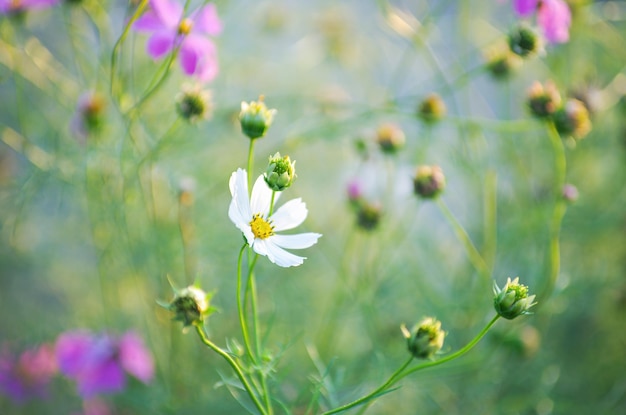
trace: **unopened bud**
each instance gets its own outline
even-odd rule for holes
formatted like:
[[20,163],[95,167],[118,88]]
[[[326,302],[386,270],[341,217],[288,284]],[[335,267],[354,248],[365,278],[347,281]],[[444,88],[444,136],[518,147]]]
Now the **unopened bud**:
[[263,96],[261,96],[258,102],[253,101],[249,103],[243,102],[241,104],[241,111],[239,116],[242,132],[251,139],[256,139],[264,136],[271,125],[276,111],[275,109],[268,110],[263,100]]
[[436,166],[422,166],[418,167],[416,174],[413,180],[414,190],[417,195],[424,198],[435,198],[444,190],[446,182],[445,177],[441,168],[435,165]]
[[195,122],[200,120],[209,118],[212,110],[211,96],[210,92],[206,90],[202,90],[198,87],[184,87],[183,91],[177,98],[176,108],[180,116],[191,122]]
[[528,309],[537,303],[534,303],[535,295],[528,296],[528,287],[519,283],[519,279],[517,276],[513,281],[509,277],[505,285],[501,290],[494,281],[494,308],[499,315],[507,319],[513,319],[523,314],[529,314]]
[[190,286],[181,290],[175,290],[175,295],[173,300],[169,303],[157,302],[162,306],[175,314],[174,320],[181,321],[185,327],[198,324],[216,310],[210,306],[211,293],[207,294],[200,288],[194,286]]
[[395,153],[403,147],[406,141],[404,133],[401,128],[393,124],[383,124],[377,129],[376,140],[381,149],[384,153],[391,154]]
[[519,25],[510,32],[508,38],[508,42],[510,50],[517,55],[526,58],[538,54],[542,49],[542,44],[541,39],[535,31],[526,25]]
[[264,176],[265,181],[270,188],[275,191],[283,191],[291,185],[296,176],[295,171],[295,161],[292,162],[288,156],[281,157],[280,153],[276,153],[274,156],[270,156],[267,170]]
[[561,104],[561,97],[555,85],[551,81],[547,81],[544,85],[538,82],[533,83],[528,92],[528,107],[533,116],[542,119],[547,119],[553,115]]
[[356,203],[357,211],[357,225],[361,228],[368,231],[373,230],[377,228],[382,216],[382,210],[379,204],[370,203],[362,200]]
[[429,123],[433,123],[439,120],[445,116],[447,110],[445,104],[440,96],[436,93],[432,93],[421,102],[418,109],[418,116],[425,122]]
[[591,130],[591,123],[588,110],[582,102],[576,99],[568,99],[564,106],[557,110],[554,115],[554,121],[558,132],[563,136],[570,136],[577,140],[585,137]]
[[401,328],[404,336],[407,340],[408,349],[412,355],[416,358],[428,359],[433,357],[443,346],[444,340],[446,333],[441,328],[441,323],[437,320],[431,317],[426,317],[419,323],[414,326],[410,331],[403,325]]

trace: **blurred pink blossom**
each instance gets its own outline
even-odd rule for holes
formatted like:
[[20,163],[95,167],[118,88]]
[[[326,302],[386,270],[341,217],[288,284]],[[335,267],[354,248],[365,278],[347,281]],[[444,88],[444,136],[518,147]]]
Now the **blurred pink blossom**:
[[45,398],[47,393],[47,387],[53,375],[56,373],[57,369],[53,348],[49,345],[45,345],[25,351],[17,358],[6,351],[0,352],[0,391],[17,402],[22,402],[33,397]]
[[139,32],[151,33],[147,43],[147,52],[154,60],[159,59],[171,52],[174,48],[179,47],[179,55],[181,67],[186,75],[197,77],[201,82],[210,82],[217,74],[218,68],[215,44],[206,35],[215,36],[221,32],[222,27],[214,4],[208,4],[195,11],[188,17],[183,17],[183,7],[175,1],[167,0],[150,0],[150,9],[132,24],[134,29]]
[[118,338],[104,334],[96,335],[83,331],[72,331],[60,335],[56,344],[56,354],[60,372],[77,382],[78,393],[84,398],[90,398],[99,394],[117,392],[123,390],[126,385],[126,372],[145,383],[149,382],[154,374],[154,367],[152,357],[137,334],[129,332]]
[[571,12],[567,3],[563,0],[514,0],[514,10],[522,17],[531,17],[536,11],[538,24],[542,29],[545,36],[549,43],[566,43],[569,39],[569,30],[571,23]]
[[2,14],[17,13],[32,10],[40,9],[50,7],[60,2],[60,0],[0,0],[0,13]]

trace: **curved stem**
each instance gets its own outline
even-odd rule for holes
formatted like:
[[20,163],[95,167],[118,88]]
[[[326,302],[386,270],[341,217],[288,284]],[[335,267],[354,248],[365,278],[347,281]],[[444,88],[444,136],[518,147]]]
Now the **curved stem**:
[[365,403],[379,394],[383,392],[399,380],[403,376],[400,376],[402,372],[406,369],[413,359],[412,355],[408,360],[395,371],[388,379],[388,380],[379,387],[370,393],[354,401],[329,411],[323,413],[323,415],[327,415],[339,413],[357,406]]
[[441,198],[436,200],[438,206],[453,229],[458,239],[462,242],[464,246],[470,261],[474,267],[485,280],[490,279],[490,273],[489,269],[481,255],[471,240],[469,236],[463,227],[458,221]]
[[465,346],[456,352],[446,356],[438,360],[427,362],[416,366],[399,375],[394,381],[398,381],[403,378],[417,371],[431,367],[437,366],[462,356],[473,348],[484,336],[500,317],[497,313],[488,324],[482,329],[480,333]]
[[261,414],[268,415],[268,414],[262,404],[254,393],[250,385],[241,369],[229,354],[210,341],[206,335],[204,328],[199,324],[195,324],[196,330],[203,343],[209,347],[225,359],[235,372],[253,402]]

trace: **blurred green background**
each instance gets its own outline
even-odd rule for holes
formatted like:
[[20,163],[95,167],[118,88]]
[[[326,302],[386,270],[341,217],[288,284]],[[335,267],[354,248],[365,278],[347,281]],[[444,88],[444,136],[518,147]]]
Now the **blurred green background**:
[[[222,312],[211,317],[207,327],[216,344],[240,336],[235,300],[236,262],[242,236],[227,218],[230,173],[246,164],[248,144],[236,121],[240,103],[260,96],[278,113],[268,135],[256,142],[255,177],[263,171],[268,156],[278,151],[296,161],[298,179],[281,200],[302,197],[310,211],[302,230],[323,233],[318,244],[302,253],[309,258],[299,268],[281,269],[260,257],[256,269],[266,346],[279,357],[271,389],[296,414],[303,414],[324,372],[321,406],[328,409],[374,389],[408,357],[399,327],[435,315],[448,333],[443,352],[453,352],[468,342],[493,315],[491,282],[479,276],[436,203],[415,198],[410,181],[418,164],[439,164],[446,174],[447,186],[442,198],[484,255],[493,257],[493,277],[500,285],[516,275],[536,294],[545,283],[554,176],[553,153],[545,126],[531,119],[525,108],[526,91],[533,81],[553,79],[564,95],[583,94],[594,102],[593,129],[587,138],[567,148],[567,182],[577,186],[581,197],[567,209],[561,233],[561,271],[553,295],[540,301],[533,315],[499,323],[475,349],[460,360],[407,377],[399,389],[377,400],[367,414],[626,414],[626,104],[620,100],[626,91],[626,5],[623,1],[572,2],[573,22],[570,43],[546,47],[546,54],[527,61],[507,79],[495,79],[484,69],[486,50],[503,40],[517,19],[509,1],[404,1],[216,1],[224,31],[217,39],[221,74],[210,86],[214,108],[212,119],[192,125],[178,118],[174,104],[185,80],[176,64],[163,86],[145,103],[136,121],[123,118],[109,94],[111,50],[132,10],[123,2],[85,1],[27,15],[21,23],[0,19],[0,127],[0,342],[16,350],[55,340],[62,331],[80,328],[118,332],[134,329],[142,334],[155,357],[157,376],[150,386],[132,382],[125,393],[105,398],[119,414],[245,413],[223,381],[232,377],[229,367],[155,304],[172,297],[167,275],[180,287],[198,280]],[[125,100],[136,100],[159,67],[144,54],[145,36],[131,33],[123,44],[119,70]],[[107,101],[104,131],[81,144],[68,129],[79,95],[88,89],[101,92]],[[51,387],[52,404],[34,401],[20,406],[0,396],[0,414],[63,414],[77,412],[81,403],[69,381],[57,378]],[[373,231],[360,230],[346,198],[346,185],[355,178],[365,184],[367,197],[382,206],[381,224]],[[394,156],[383,155],[375,145],[375,130],[383,123],[396,123],[406,134],[406,146]],[[418,103],[432,91],[442,96],[449,113],[440,123],[426,126],[416,115]],[[190,177],[195,183],[192,206],[180,206],[180,183]],[[497,200],[496,240],[491,239],[490,200]]]

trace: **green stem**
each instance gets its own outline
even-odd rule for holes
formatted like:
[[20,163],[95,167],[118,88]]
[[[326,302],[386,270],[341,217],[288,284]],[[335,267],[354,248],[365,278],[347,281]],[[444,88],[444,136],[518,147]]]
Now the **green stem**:
[[255,362],[255,358],[252,352],[245,314],[245,308],[242,302],[242,279],[241,277],[243,253],[248,244],[244,244],[240,250],[238,258],[237,271],[237,303],[239,318],[240,323],[245,347],[248,355],[254,364]]
[[116,84],[115,80],[116,76],[117,62],[119,51],[119,49],[127,36],[131,26],[136,21],[146,8],[148,4],[148,0],[142,0],[138,6],[135,12],[129,20],[124,28],[123,32],[116,42],[113,48],[111,57],[110,70],[110,90],[111,96],[116,97],[115,91],[114,91]]
[[250,385],[241,369],[229,354],[209,340],[201,324],[195,324],[196,331],[200,337],[201,341],[225,359],[235,372],[253,402],[261,414],[268,415],[268,413],[265,409],[262,404],[254,393]]
[[395,382],[417,371],[428,368],[440,365],[460,357],[471,350],[484,336],[500,317],[497,313],[488,324],[484,327],[480,333],[465,346],[457,351],[438,360],[427,362],[413,367],[398,376],[394,381]]
[[263,365],[261,341],[259,318],[258,317],[258,305],[256,285],[254,274],[254,269],[259,255],[255,253],[253,260],[249,264],[246,296],[249,292],[251,305],[255,342],[255,353],[259,368],[259,373],[261,377],[261,386],[263,393],[264,400],[269,415],[273,413],[270,394],[267,382],[267,374],[264,369]]
[[383,392],[395,383],[402,377],[401,373],[406,369],[413,359],[412,355],[408,360],[397,369],[388,379],[388,380],[379,387],[370,393],[354,401],[329,411],[323,413],[323,415],[329,415],[339,413],[347,410],[367,402],[373,398],[377,395]]
[[248,186],[249,194],[251,194],[251,188],[252,182],[251,184],[252,175],[254,152],[254,144],[255,140],[254,139],[250,139],[248,154],[247,165],[247,174]]
[[559,275],[560,267],[560,233],[562,221],[566,210],[566,203],[562,196],[562,190],[565,183],[566,169],[566,158],[564,146],[560,136],[553,122],[548,122],[548,129],[550,140],[553,147],[554,155],[555,182],[554,187],[554,195],[555,199],[553,212],[550,224],[549,259],[549,275],[548,280],[540,298],[546,299],[551,295]]
[[490,279],[490,272],[484,260],[467,233],[463,227],[458,221],[441,198],[437,198],[436,202],[448,222],[452,227],[458,239],[464,246],[469,259],[474,267],[483,278],[487,280]]
[[276,191],[272,190],[272,193],[270,205],[268,216],[268,218],[272,216],[274,208]]

